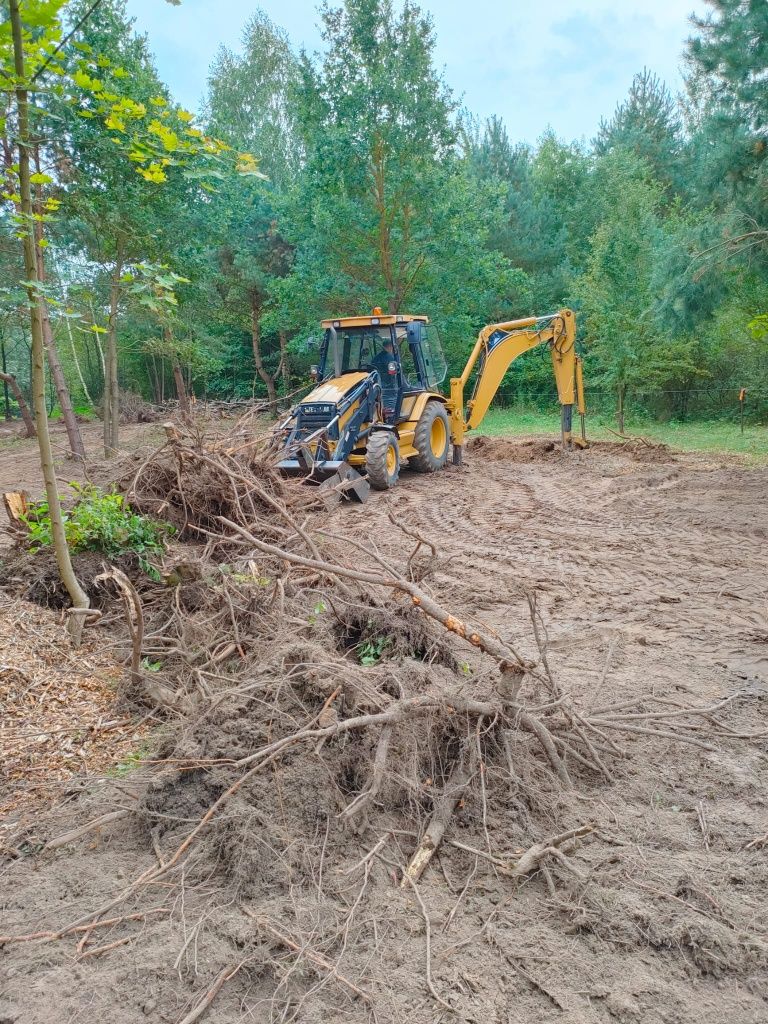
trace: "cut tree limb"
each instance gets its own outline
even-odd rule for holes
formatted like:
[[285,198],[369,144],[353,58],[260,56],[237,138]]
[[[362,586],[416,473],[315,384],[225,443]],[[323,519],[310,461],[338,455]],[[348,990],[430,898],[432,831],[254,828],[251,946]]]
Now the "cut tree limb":
[[458,764],[449,778],[440,796],[435,802],[433,815],[421,840],[404,873],[400,884],[400,888],[407,888],[419,880],[441,842],[457,804],[467,789],[471,777],[464,764]]
[[25,530],[23,517],[27,515],[29,494],[25,491],[16,491],[3,493],[3,501],[10,525],[14,534],[23,534]]

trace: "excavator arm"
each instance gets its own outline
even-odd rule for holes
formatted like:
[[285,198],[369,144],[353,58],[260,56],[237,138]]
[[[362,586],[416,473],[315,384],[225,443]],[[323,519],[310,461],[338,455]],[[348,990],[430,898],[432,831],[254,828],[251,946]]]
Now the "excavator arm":
[[[514,360],[529,350],[543,344],[549,345],[561,412],[562,444],[568,449],[574,443],[581,447],[586,447],[584,422],[585,414],[582,362],[576,352],[575,339],[576,326],[573,311],[564,309],[550,316],[523,319],[488,325],[482,329],[461,376],[451,380],[451,396],[448,405],[451,417],[451,438],[454,448],[454,462],[460,462],[465,432],[480,425],[507,371]],[[574,439],[572,435],[572,414],[575,403],[581,418],[581,436]],[[465,404],[464,391],[478,362],[479,367],[472,398]]]

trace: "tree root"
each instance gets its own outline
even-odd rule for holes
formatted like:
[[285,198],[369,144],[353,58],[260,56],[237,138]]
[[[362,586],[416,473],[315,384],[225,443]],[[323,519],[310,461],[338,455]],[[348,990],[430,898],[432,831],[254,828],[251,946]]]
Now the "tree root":
[[372,995],[360,988],[343,975],[339,973],[336,966],[324,956],[316,951],[304,946],[300,945],[274,927],[266,917],[255,914],[247,908],[243,908],[246,915],[255,922],[258,928],[287,949],[289,949],[305,959],[315,967],[326,973],[342,986],[369,1005],[373,1003]]
[[471,777],[464,765],[460,763],[450,776],[440,797],[436,800],[433,815],[417,848],[404,872],[400,887],[405,888],[417,882],[430,862],[441,842],[457,804],[464,794],[470,781]]

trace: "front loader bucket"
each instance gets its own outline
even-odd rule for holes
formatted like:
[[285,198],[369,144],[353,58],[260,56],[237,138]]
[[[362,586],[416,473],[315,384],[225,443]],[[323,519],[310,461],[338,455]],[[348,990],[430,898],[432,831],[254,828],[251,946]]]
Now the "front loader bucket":
[[295,459],[282,460],[277,467],[283,475],[293,477],[302,477],[305,484],[319,486],[331,503],[344,498],[362,503],[367,500],[370,492],[370,486],[365,478],[346,461],[332,460],[313,461],[311,454],[308,449],[300,449]]
[[343,498],[361,503],[367,501],[371,488],[367,480],[351,466],[347,463],[342,463],[334,473],[323,480],[320,484],[320,490],[329,503],[334,503]]

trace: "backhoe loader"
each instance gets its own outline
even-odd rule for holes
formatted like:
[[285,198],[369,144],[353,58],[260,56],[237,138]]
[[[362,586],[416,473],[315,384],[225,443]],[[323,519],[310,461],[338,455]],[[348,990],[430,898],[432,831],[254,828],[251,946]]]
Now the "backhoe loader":
[[[452,445],[454,463],[461,464],[466,431],[479,427],[511,363],[521,354],[539,345],[549,346],[561,410],[561,432],[563,447],[586,446],[582,362],[575,349],[575,316],[569,308],[550,315],[487,325],[481,331],[461,376],[450,381],[450,398],[438,390],[446,375],[447,366],[439,336],[425,315],[383,314],[377,307],[371,315],[324,320],[318,362],[310,372],[317,385],[277,428],[282,457],[279,465],[284,474],[300,476],[363,502],[372,488],[384,491],[396,485],[403,462],[416,472],[431,473],[444,468]],[[580,437],[572,436],[572,415],[574,402],[582,419]],[[465,403],[465,390],[477,366],[472,397]]]

